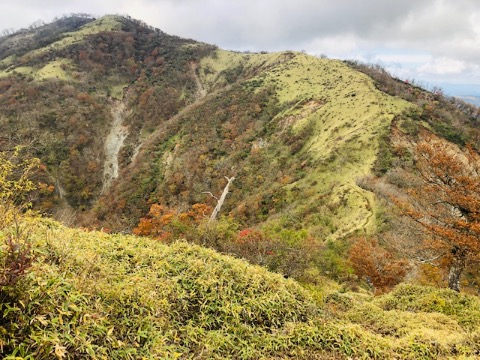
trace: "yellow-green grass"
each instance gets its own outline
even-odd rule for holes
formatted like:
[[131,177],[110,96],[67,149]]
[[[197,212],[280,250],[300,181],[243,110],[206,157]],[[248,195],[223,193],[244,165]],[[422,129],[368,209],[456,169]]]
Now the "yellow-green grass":
[[17,57],[15,56],[17,55],[11,55],[7,57],[0,61],[0,66],[3,67],[7,67],[15,63]]
[[325,300],[325,310],[331,309],[339,318],[360,326],[367,331],[378,335],[389,342],[396,353],[400,354],[400,358],[443,358],[448,354],[453,358],[474,358],[472,354],[480,352],[480,302],[478,298],[457,293],[448,289],[440,289],[410,285],[399,285],[392,293],[375,298],[346,294],[333,294]]
[[56,79],[65,81],[72,80],[71,73],[71,69],[73,65],[70,60],[64,59],[58,59],[48,63],[41,68],[29,67],[22,66],[11,69],[0,71],[0,77],[4,77],[17,73],[29,76],[32,76],[36,80],[52,79]]
[[[22,285],[28,290],[20,292],[14,321],[21,328],[9,337],[0,327],[0,342],[6,349],[15,342],[20,354],[32,352],[35,359],[50,358],[58,351],[65,351],[70,357],[93,355],[97,358],[168,358],[196,356],[223,358],[262,358],[275,351],[274,347],[284,329],[297,323],[307,325],[307,319],[315,317],[318,311],[308,292],[294,282],[243,261],[220,255],[214,251],[180,242],[170,247],[150,239],[68,229],[45,219],[42,225],[36,225],[32,240],[38,256],[31,273]],[[296,351],[292,346],[285,351]],[[272,330],[279,334],[272,335]]]
[[315,180],[317,184],[316,189],[320,195],[331,193],[331,202],[341,204],[334,222],[337,229],[331,238],[343,236],[359,229],[372,232],[373,221],[367,221],[372,217],[375,207],[374,196],[356,185],[357,179],[370,173],[378,152],[378,137],[387,131],[394,116],[401,113],[412,105],[400,99],[392,97],[377,90],[372,80],[365,75],[351,69],[340,61],[316,58],[299,53],[295,58],[278,66],[267,74],[265,81],[276,83],[279,101],[296,103],[278,122],[293,117],[293,130],[299,132],[308,126],[312,134],[304,147],[313,164],[320,165],[299,182],[289,186],[305,188]]
[[287,54],[282,52],[274,53],[240,53],[218,49],[212,55],[201,60],[199,70],[200,80],[207,89],[212,88],[216,85],[225,85],[227,82],[225,75],[225,71],[231,71],[237,68],[242,67],[241,73],[246,73],[268,67],[284,61],[288,58]]
[[211,56],[203,58],[200,63],[199,71],[201,80],[206,86],[211,87],[220,81],[219,74],[223,71],[229,69],[234,68],[245,62],[245,56],[239,53],[218,49]]
[[[223,359],[322,358],[399,358],[424,359],[472,357],[480,350],[480,302],[477,298],[449,291],[408,285],[400,286],[391,293],[377,298],[364,294],[340,292],[337,284],[319,279],[319,285],[305,289],[295,282],[261,268],[201,247],[181,242],[168,246],[151,239],[69,229],[49,220],[33,220],[29,226],[33,248],[36,255],[35,261],[27,276],[15,286],[0,289],[2,320],[0,327],[0,342],[6,359],[19,357],[28,359],[73,358],[114,359],[201,358]],[[0,229],[1,239],[9,233],[9,229]]]
[[66,81],[71,79],[68,69],[72,66],[71,62],[65,59],[60,59],[62,60],[58,60],[50,62],[42,68],[36,72],[35,77],[38,79],[57,79]]
[[339,204],[332,217],[334,230],[329,237],[333,239],[347,235],[359,230],[369,232],[375,232],[374,214],[377,208],[374,196],[356,185],[357,179],[369,174],[376,159],[379,146],[379,137],[388,131],[392,118],[414,105],[403,100],[388,95],[376,89],[372,79],[337,60],[322,59],[299,53],[251,54],[242,54],[223,51],[217,51],[214,56],[202,60],[203,80],[210,85],[214,84],[225,70],[241,66],[248,69],[262,68],[260,75],[251,77],[246,83],[255,91],[266,86],[274,87],[280,104],[288,104],[288,108],[272,120],[276,125],[280,132],[290,129],[297,134],[305,133],[306,142],[302,150],[310,158],[307,175],[297,181],[286,186],[290,190],[295,190],[290,197],[297,199],[297,205],[302,205],[305,209],[316,204],[320,198],[330,197],[330,203]]
[[34,69],[32,67],[20,66],[10,70],[1,70],[0,73],[0,77],[6,77],[12,75],[13,71],[14,72],[24,75],[31,75],[34,71]]
[[124,89],[129,85],[126,83],[123,84],[113,85],[109,88],[111,97],[118,100],[122,100],[124,96]]

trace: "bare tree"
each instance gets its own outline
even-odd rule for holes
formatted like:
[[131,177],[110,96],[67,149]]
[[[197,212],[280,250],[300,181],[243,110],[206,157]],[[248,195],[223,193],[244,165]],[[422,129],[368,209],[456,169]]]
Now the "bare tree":
[[233,177],[229,178],[225,176],[225,178],[227,181],[227,183],[220,198],[215,197],[211,192],[203,192],[207,194],[208,194],[217,200],[217,203],[210,217],[210,218],[209,222],[215,220],[222,207],[227,195],[229,192],[229,188],[231,184],[235,179],[235,177]]

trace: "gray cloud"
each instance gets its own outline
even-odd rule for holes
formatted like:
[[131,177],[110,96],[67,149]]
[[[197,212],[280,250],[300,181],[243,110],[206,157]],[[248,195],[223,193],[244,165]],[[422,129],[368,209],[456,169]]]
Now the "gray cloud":
[[[169,33],[216,44],[223,48],[238,50],[304,50],[316,54],[324,53],[333,57],[366,59],[391,58],[393,54],[404,54],[416,57],[414,62],[385,62],[390,67],[404,73],[410,71],[412,75],[437,77],[450,81],[480,81],[480,74],[477,64],[480,64],[480,2],[476,0],[408,0],[396,1],[374,0],[228,0],[138,0],[70,1],[46,0],[39,2],[32,0],[18,0],[10,4],[0,4],[0,28],[19,28],[39,19],[51,20],[55,16],[73,12],[84,12],[99,15],[107,13],[129,14]],[[427,60],[420,65],[416,62],[420,56]]]

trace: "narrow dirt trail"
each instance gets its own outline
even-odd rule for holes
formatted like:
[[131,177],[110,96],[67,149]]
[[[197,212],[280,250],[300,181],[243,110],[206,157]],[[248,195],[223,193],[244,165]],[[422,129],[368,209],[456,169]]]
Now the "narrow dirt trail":
[[116,100],[113,104],[111,111],[112,117],[112,122],[110,131],[106,138],[104,147],[105,157],[103,177],[103,184],[101,193],[103,194],[107,192],[113,182],[119,175],[119,154],[124,142],[128,135],[128,128],[122,125],[123,121],[126,117],[125,102]]
[[363,230],[366,234],[367,228],[369,225],[372,217],[374,216],[373,205],[371,201],[368,196],[368,195],[363,194],[359,191],[356,192],[362,196],[363,196],[366,201],[366,209],[368,210],[368,214],[363,224],[359,226],[360,229],[364,229]]

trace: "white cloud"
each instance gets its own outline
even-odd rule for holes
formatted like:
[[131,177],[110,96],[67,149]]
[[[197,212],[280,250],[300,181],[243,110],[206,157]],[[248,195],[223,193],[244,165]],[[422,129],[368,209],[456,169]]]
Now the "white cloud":
[[466,70],[468,66],[464,61],[447,58],[436,58],[418,68],[418,72],[421,74],[434,75],[445,75],[460,74]]
[[303,50],[304,47],[309,53],[316,55],[323,54],[328,54],[328,56],[336,58],[352,58],[352,55],[357,53],[360,49],[364,48],[364,49],[368,48],[368,44],[363,41],[353,34],[343,34],[324,37],[318,37],[309,42],[301,44]]

